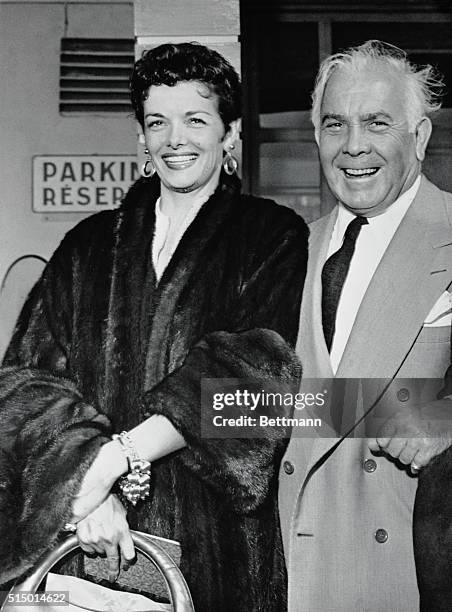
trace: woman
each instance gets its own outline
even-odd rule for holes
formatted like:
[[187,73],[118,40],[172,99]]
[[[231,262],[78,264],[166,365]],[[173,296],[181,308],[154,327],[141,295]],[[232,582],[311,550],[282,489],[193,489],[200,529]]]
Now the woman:
[[[134,553],[128,527],[180,541],[182,552],[181,566],[198,611],[263,610],[267,612],[284,610],[285,571],[278,524],[276,493],[278,467],[289,433],[282,427],[260,431],[261,439],[203,438],[200,423],[212,416],[200,407],[200,382],[203,378],[276,379],[295,382],[300,371],[293,353],[307,256],[307,228],[296,214],[267,200],[241,195],[232,152],[239,131],[240,85],[236,71],[216,52],[196,44],[163,45],[147,52],[136,64],[131,79],[131,95],[136,117],[142,129],[147,158],[143,177],[132,187],[119,210],[101,213],[82,222],[65,237],[24,307],[4,362],[9,367],[0,381],[5,431],[1,445],[5,458],[0,467],[5,482],[3,507],[14,502],[6,495],[18,477],[13,462],[22,470],[23,499],[18,508],[21,539],[11,535],[15,515],[0,526],[12,552],[3,562],[4,580],[14,578],[53,542],[66,521],[73,521],[84,550],[107,553],[112,579],[118,573],[120,556],[129,561]],[[135,457],[152,463],[149,495],[126,510],[113,491],[117,480],[124,496],[132,500],[130,463]],[[142,492],[145,496],[148,467],[141,463]],[[111,441],[110,432],[128,432]]]

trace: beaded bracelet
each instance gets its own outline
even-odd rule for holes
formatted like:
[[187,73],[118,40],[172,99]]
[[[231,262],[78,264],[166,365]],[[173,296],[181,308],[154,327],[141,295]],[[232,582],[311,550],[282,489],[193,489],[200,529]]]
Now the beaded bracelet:
[[128,433],[124,431],[119,434],[113,434],[112,439],[119,442],[128,462],[129,472],[118,480],[118,486],[123,496],[135,506],[140,499],[144,499],[149,495],[150,487],[151,463],[140,458],[136,449]]

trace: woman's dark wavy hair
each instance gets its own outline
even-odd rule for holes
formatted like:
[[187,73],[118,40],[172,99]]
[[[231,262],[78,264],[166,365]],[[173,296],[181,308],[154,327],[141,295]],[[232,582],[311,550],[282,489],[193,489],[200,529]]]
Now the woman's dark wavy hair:
[[163,44],[144,52],[142,58],[136,61],[130,80],[131,101],[137,121],[144,127],[144,119],[143,102],[146,98],[149,87],[153,85],[162,85],[173,86],[182,81],[198,81],[206,85],[212,93],[216,94],[218,98],[218,111],[227,132],[230,122],[241,117],[241,86],[238,74],[228,61],[217,52],[197,43],[180,43],[178,44]]

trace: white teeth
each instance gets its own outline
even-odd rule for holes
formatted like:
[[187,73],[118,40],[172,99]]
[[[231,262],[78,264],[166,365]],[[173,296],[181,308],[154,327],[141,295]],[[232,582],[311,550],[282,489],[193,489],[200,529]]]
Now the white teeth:
[[375,173],[378,169],[379,168],[369,168],[359,169],[345,168],[344,170],[345,174],[352,176],[362,176],[371,175]]
[[178,155],[180,156],[165,157],[165,161],[171,163],[184,163],[195,160],[197,156],[193,155]]

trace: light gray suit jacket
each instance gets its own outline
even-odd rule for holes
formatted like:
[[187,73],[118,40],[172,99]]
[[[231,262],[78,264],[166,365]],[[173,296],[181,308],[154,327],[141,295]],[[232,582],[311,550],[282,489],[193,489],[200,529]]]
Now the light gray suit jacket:
[[[375,457],[369,452],[367,439],[357,436],[339,439],[331,437],[292,438],[283,461],[280,476],[280,512],[289,581],[289,612],[411,612],[419,608],[412,544],[412,513],[417,480],[384,456]],[[364,411],[383,393],[379,406],[397,407],[402,402],[418,402],[419,396],[413,378],[442,378],[450,362],[450,327],[425,327],[423,323],[434,304],[452,282],[452,194],[440,191],[423,176],[419,191],[387,249],[363,299],[336,375],[342,378],[381,378],[365,399]],[[337,214],[336,210],[311,225],[308,272],[304,291],[297,348],[303,367],[302,391],[308,391],[310,378],[332,378],[333,374],[323,334],[321,316],[321,273]],[[374,459],[373,470],[365,469],[364,461]]]

